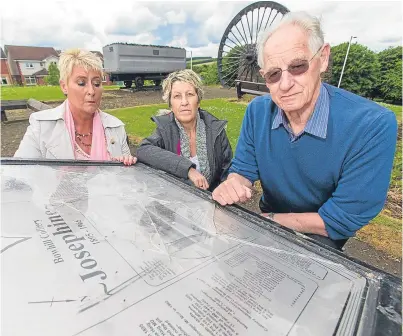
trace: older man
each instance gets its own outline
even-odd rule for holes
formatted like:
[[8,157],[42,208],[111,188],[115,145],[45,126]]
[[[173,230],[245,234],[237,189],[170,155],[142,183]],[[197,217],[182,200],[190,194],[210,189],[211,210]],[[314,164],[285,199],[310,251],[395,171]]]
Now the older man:
[[356,95],[321,82],[321,74],[327,69],[330,50],[329,44],[325,43],[319,20],[303,12],[287,14],[280,23],[263,34],[257,47],[260,72],[272,94],[256,98],[248,105],[236,151],[227,180],[214,190],[213,199],[223,205],[244,201],[251,197],[251,188],[254,181],[261,180],[263,195],[259,204],[263,214],[283,226],[309,235],[335,248],[341,248],[349,237],[375,217],[383,207],[386,198],[396,144],[397,122],[393,113],[377,104]]

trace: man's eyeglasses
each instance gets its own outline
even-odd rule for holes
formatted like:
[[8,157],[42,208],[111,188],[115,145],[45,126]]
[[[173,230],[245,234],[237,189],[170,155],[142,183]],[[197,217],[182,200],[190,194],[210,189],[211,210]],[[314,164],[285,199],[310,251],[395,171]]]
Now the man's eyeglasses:
[[277,82],[281,79],[282,73],[284,71],[288,71],[291,75],[296,76],[301,75],[309,70],[309,65],[312,60],[318,53],[322,48],[323,47],[322,45],[312,57],[310,60],[295,60],[291,62],[287,69],[275,68],[271,70],[264,75],[265,80],[267,84],[273,84]]

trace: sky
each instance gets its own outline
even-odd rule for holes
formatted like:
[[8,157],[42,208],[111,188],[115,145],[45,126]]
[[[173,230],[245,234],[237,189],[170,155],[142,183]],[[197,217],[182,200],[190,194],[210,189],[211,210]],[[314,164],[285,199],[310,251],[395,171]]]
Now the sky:
[[[27,1],[17,0],[2,1],[0,17],[0,46],[9,45],[47,46],[62,50],[75,47],[101,51],[105,45],[116,42],[164,45],[186,48],[194,56],[206,56],[217,57],[220,42],[226,28],[239,11],[257,1],[182,1],[88,0],[31,0]],[[325,35],[325,40],[333,45],[349,41],[350,36],[357,36],[356,41],[375,51],[380,51],[390,46],[402,46],[402,1],[358,1],[282,0],[278,2],[292,11],[305,11],[320,18]]]

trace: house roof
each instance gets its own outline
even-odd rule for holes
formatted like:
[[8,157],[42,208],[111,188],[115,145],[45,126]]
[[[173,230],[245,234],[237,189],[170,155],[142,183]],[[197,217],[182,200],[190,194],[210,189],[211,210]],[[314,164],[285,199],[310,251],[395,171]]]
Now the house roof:
[[48,73],[47,69],[42,69],[32,74],[32,76],[47,76],[48,74]]
[[58,57],[56,50],[52,47],[41,47],[23,46],[5,45],[5,48],[10,55],[12,59],[17,60],[36,60],[41,61],[49,56],[53,55]]
[[58,59],[59,57],[54,55],[50,55],[43,59],[43,61],[44,61],[50,58],[55,57]]
[[103,54],[101,52],[97,51],[90,51],[93,53],[97,56],[103,61]]
[[4,49],[0,47],[0,58],[2,59],[7,58],[3,50]]

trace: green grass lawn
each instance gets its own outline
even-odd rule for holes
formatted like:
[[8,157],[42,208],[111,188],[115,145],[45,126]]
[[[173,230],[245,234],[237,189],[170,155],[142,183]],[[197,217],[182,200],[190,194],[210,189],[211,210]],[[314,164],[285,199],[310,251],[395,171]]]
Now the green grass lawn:
[[[65,99],[65,98],[59,86],[1,86],[1,100],[23,100],[31,98],[41,101],[50,101],[61,100]],[[110,86],[103,86],[104,90],[115,90],[120,87],[116,85],[112,85]]]
[[379,104],[393,111],[394,112],[399,123],[403,122],[402,121],[402,106],[398,105],[395,105],[383,103],[379,103]]
[[59,86],[15,86],[7,87],[3,86],[1,89],[1,100],[21,100],[33,98],[40,101],[62,100],[65,98]]
[[[127,134],[135,139],[141,139],[151,134],[155,128],[155,123],[150,120],[151,116],[155,115],[159,109],[166,109],[168,105],[164,104],[154,105],[108,110],[109,113],[115,116],[124,122]],[[218,118],[228,120],[227,130],[227,134],[233,149],[235,149],[239,135],[240,129],[246,106],[245,105],[227,101],[226,99],[211,99],[201,101],[201,107],[211,113]]]
[[391,187],[394,188],[400,192],[402,191],[402,140],[401,136],[402,128],[402,106],[388,104],[380,103],[381,105],[386,107],[394,112],[398,121],[399,129],[398,135],[399,135],[397,143],[395,157],[394,162],[391,179]]

